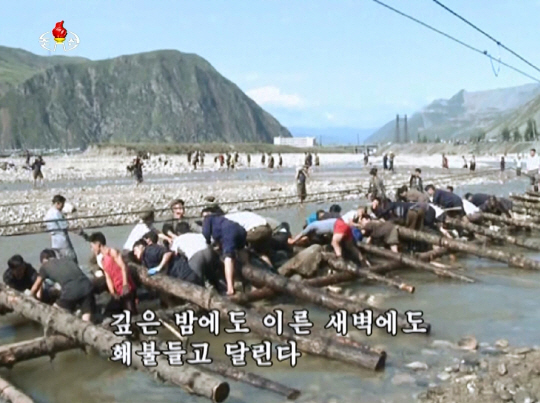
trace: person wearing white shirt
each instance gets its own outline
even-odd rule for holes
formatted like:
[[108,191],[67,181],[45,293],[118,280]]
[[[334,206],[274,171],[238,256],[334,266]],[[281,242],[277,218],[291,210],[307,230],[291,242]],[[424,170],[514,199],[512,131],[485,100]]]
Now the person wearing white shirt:
[[177,254],[182,254],[187,258],[189,266],[194,273],[202,280],[203,284],[206,279],[219,290],[226,289],[223,280],[223,264],[220,259],[219,254],[211,247],[207,243],[205,238],[202,234],[189,232],[190,230],[189,224],[185,222],[179,222],[175,229],[176,236],[170,249]]
[[141,239],[142,239],[145,234],[152,231],[159,232],[153,227],[154,219],[154,213],[151,209],[147,211],[144,211],[141,215],[141,221],[137,224],[135,226],[130,233],[123,247],[124,251],[132,251],[134,244]]
[[530,151],[530,155],[527,159],[526,164],[527,170],[527,174],[530,178],[531,182],[531,186],[535,187],[537,183],[537,176],[539,172],[540,164],[540,159],[538,155],[537,156],[536,151],[535,149],[531,149]]
[[76,262],[77,264],[77,257],[68,233],[68,224],[62,212],[66,201],[64,197],[60,195],[55,195],[52,200],[53,205],[47,212],[44,219],[46,222],[47,229],[51,234],[51,247],[59,252],[60,256],[68,258]]
[[249,211],[243,211],[241,212],[237,212],[226,214],[225,217],[229,220],[237,223],[243,227],[246,230],[247,236],[246,240],[250,245],[258,254],[261,258],[264,261],[272,267],[272,264],[268,254],[270,250],[272,237],[272,229],[265,218],[259,215]]

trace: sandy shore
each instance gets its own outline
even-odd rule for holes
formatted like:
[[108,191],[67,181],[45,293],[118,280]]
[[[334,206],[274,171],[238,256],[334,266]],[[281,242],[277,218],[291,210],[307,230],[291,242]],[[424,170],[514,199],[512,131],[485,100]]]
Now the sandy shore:
[[[72,181],[109,178],[125,178],[130,176],[126,168],[132,161],[132,157],[128,155],[86,153],[72,156],[49,156],[44,158],[46,164],[42,169],[46,182],[63,181]],[[144,175],[178,175],[187,173],[193,170],[188,164],[186,155],[153,155],[150,159],[144,161]],[[4,158],[0,162],[14,164],[13,168],[0,169],[0,183],[30,182],[33,178],[30,170],[24,168],[25,163],[24,158]],[[403,166],[417,166],[421,168],[435,168],[441,166],[441,155],[397,155],[395,159],[396,168]],[[348,164],[363,167],[363,154],[319,154],[321,167]],[[261,168],[261,154],[251,154],[251,166],[248,168],[245,154],[241,154],[237,170],[241,170]],[[304,154],[283,154],[283,167],[296,167],[304,163]],[[217,154],[206,154],[204,166],[196,171],[219,171],[219,165],[213,161]],[[477,169],[490,165],[499,161],[496,157],[484,156],[477,158]],[[463,164],[460,156],[449,156],[449,164],[451,169],[460,169]],[[369,163],[378,166],[382,166],[382,156],[371,156]],[[514,156],[510,154],[506,165],[511,168]],[[274,155],[276,166],[278,156]]]
[[[284,154],[284,171],[260,169],[260,156],[252,156],[252,162],[258,169],[240,166],[248,175],[223,174],[206,172],[191,181],[186,156],[156,156],[145,162],[145,177],[147,181],[138,186],[130,179],[121,184],[87,185],[85,181],[100,178],[126,178],[125,168],[131,158],[124,156],[90,156],[84,155],[46,158],[45,184],[43,188],[31,189],[29,172],[20,169],[10,174],[0,171],[2,180],[13,183],[18,181],[26,183],[24,190],[11,189],[0,192],[3,197],[0,206],[0,224],[17,224],[42,220],[55,194],[62,194],[78,210],[67,217],[84,217],[100,215],[114,215],[105,217],[78,219],[71,223],[72,227],[87,227],[101,225],[131,224],[137,221],[137,214],[124,214],[149,209],[166,209],[172,199],[181,198],[187,203],[187,216],[198,216],[207,196],[214,196],[219,203],[242,200],[274,198],[270,201],[226,205],[229,210],[249,207],[255,209],[272,206],[282,202],[297,202],[293,167],[298,166],[303,158],[302,154]],[[321,166],[313,169],[307,185],[308,193],[319,200],[343,200],[346,195],[320,195],[320,193],[349,189],[348,197],[365,203],[364,197],[368,186],[369,167],[381,165],[381,157],[370,158],[370,166],[364,168],[361,154],[320,154]],[[485,172],[494,162],[488,158],[478,160],[477,175],[470,175],[468,170],[457,168],[443,171],[440,167],[440,156],[404,156],[396,160],[396,173],[382,172],[389,193],[409,180],[410,172],[416,167],[423,167],[425,185],[433,181],[438,185],[474,183],[482,183],[501,180],[498,172],[486,176]],[[0,235],[17,234],[44,230],[41,224],[0,227]],[[153,175],[170,175],[160,182],[152,182]],[[216,170],[215,165],[211,169],[207,163],[206,170]],[[213,161],[213,157],[209,155],[206,160]],[[457,159],[450,164],[458,166]],[[174,181],[175,177],[187,179]],[[167,210],[160,218],[167,215]],[[514,175],[509,171],[508,177]]]

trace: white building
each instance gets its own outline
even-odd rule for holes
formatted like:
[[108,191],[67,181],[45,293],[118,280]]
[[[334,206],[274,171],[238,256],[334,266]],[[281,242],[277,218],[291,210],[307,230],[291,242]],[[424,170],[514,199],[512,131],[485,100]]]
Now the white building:
[[297,147],[312,147],[316,146],[316,137],[274,137],[274,145],[283,145]]

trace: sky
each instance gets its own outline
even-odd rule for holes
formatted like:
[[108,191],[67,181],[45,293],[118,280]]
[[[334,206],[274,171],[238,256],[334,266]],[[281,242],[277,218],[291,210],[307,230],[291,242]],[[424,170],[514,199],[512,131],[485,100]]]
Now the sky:
[[[40,55],[49,54],[39,46],[39,35],[51,31],[57,21],[64,20],[64,27],[80,36],[80,46],[65,54],[97,60],[160,49],[172,49],[200,55],[286,126],[376,128],[395,118],[395,114],[411,114],[435,99],[449,98],[460,90],[476,91],[527,84],[533,81],[502,66],[496,77],[488,59],[391,12],[370,0],[156,0],[152,1],[98,0],[72,1],[60,3],[20,0],[2,8],[0,15],[0,45],[21,48]],[[540,65],[540,54],[537,50],[539,33],[537,18],[540,13],[540,0],[440,0],[537,66]],[[429,0],[382,0],[387,3],[495,56],[540,78],[540,74]]]

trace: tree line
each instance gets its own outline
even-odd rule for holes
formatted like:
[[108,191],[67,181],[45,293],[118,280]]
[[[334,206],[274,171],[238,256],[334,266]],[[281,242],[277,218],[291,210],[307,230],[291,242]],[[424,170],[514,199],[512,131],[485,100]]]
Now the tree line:
[[512,141],[514,142],[539,140],[539,134],[537,128],[536,122],[533,118],[527,120],[527,125],[523,134],[520,131],[518,127],[517,127],[511,132],[509,128],[505,127],[502,129],[500,134],[502,141],[508,142]]

